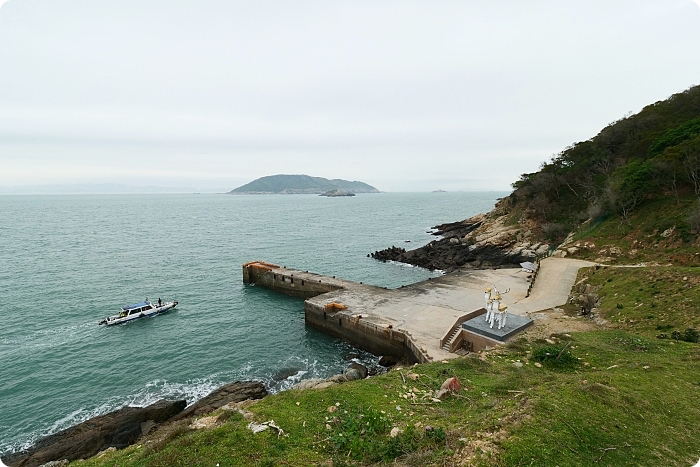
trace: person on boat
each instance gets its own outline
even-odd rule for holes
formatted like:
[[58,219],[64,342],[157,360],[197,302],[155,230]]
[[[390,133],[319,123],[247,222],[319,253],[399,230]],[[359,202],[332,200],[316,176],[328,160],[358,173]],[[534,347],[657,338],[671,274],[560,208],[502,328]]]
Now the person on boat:
[[158,306],[161,307],[162,305],[161,299],[159,296],[158,301]]

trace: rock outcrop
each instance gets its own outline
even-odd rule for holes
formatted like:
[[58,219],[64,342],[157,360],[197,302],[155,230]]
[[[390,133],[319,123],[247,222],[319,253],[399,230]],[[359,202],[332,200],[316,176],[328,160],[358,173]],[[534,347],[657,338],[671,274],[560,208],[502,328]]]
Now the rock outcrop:
[[533,261],[538,257],[545,256],[550,248],[548,244],[532,241],[532,232],[520,224],[509,225],[505,216],[480,214],[467,220],[436,226],[434,235],[441,235],[441,239],[433,241],[422,247],[409,251],[394,246],[371,254],[372,257],[381,261],[395,261],[414,265],[433,270],[453,271],[462,268],[518,267],[521,262]]
[[193,416],[199,416],[210,413],[219,408],[233,402],[239,402],[251,399],[261,399],[267,395],[267,391],[262,383],[258,382],[244,382],[238,381],[226,385],[219,388],[186,409],[173,418],[173,421],[181,420]]
[[186,406],[186,400],[172,401],[161,400],[146,407],[125,407],[113,412],[93,418],[77,425],[44,438],[27,450],[4,457],[3,462],[11,467],[34,467],[53,461],[60,461],[66,459],[70,461],[91,457],[108,448],[113,447],[119,449],[126,447],[135,442],[149,428],[155,423],[160,423],[169,419],[182,411]]

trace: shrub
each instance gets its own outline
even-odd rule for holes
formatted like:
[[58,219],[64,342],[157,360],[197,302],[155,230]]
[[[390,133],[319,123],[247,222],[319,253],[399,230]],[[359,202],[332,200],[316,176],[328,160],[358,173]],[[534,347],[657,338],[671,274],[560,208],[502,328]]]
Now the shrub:
[[537,348],[533,350],[532,359],[535,361],[551,367],[560,368],[573,367],[578,363],[578,359],[574,357],[568,348],[568,346],[548,345]]
[[700,334],[695,328],[689,328],[682,332],[680,331],[674,331],[670,334],[672,339],[682,341],[694,343],[698,343],[700,339]]

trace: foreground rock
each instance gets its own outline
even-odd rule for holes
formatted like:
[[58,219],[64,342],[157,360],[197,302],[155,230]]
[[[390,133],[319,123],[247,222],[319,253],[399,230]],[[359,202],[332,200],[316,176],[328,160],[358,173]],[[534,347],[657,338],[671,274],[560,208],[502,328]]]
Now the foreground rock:
[[237,381],[221,387],[211,393],[174,417],[173,421],[179,420],[193,416],[199,416],[210,413],[232,402],[239,402],[251,399],[259,399],[264,398],[268,394],[263,384],[258,382],[245,382]]
[[436,226],[434,235],[442,235],[442,239],[433,241],[422,247],[409,251],[394,246],[371,254],[372,257],[381,261],[395,261],[414,265],[433,270],[453,271],[462,268],[519,267],[521,262],[532,261],[547,254],[550,245],[532,241],[533,234],[526,224],[509,225],[505,216],[496,209],[488,215],[480,214],[464,221]]
[[2,460],[11,467],[34,467],[53,461],[66,459],[71,461],[91,457],[108,448],[113,447],[119,449],[124,448],[132,444],[148,430],[155,423],[166,421],[182,411],[186,406],[186,400],[172,401],[161,400],[144,408],[134,407],[125,407],[116,411],[88,420],[82,423],[47,437],[41,440],[28,450],[12,454]]

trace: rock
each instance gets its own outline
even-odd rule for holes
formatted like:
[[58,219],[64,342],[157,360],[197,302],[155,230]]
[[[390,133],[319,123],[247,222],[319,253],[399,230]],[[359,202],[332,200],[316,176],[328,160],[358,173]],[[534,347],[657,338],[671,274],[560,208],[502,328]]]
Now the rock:
[[389,436],[392,438],[394,438],[398,436],[398,435],[404,431],[397,427],[393,427],[390,432]]
[[513,366],[517,368],[521,368],[523,367],[523,363],[521,362],[515,362],[514,361]]
[[363,379],[362,375],[361,374],[359,370],[352,368],[350,368],[345,371],[343,376],[345,377],[346,381],[353,381]]
[[314,388],[318,385],[327,381],[323,379],[314,378],[303,380],[298,383],[292,387],[292,389],[305,390]]
[[435,394],[435,398],[440,399],[438,400],[443,400],[447,398],[451,395],[451,391],[448,389],[439,389]]
[[344,359],[346,360],[350,360],[357,359],[361,356],[357,353],[354,353],[352,352],[345,355]]
[[[63,467],[68,466],[70,462],[66,459],[62,459],[64,460],[56,461],[51,461],[46,463],[39,467]],[[109,448],[114,450],[116,450],[113,448]],[[105,450],[104,452],[108,451],[109,450]]]
[[218,416],[209,416],[207,417],[199,418],[189,425],[189,429],[209,429],[217,427],[219,425],[219,421]]
[[661,237],[666,238],[670,237],[673,233],[675,229],[675,226],[668,229],[661,233]]
[[348,380],[345,374],[340,374],[338,375],[334,375],[328,378],[326,381],[336,383],[343,383],[348,381]]
[[368,374],[368,370],[367,367],[359,363],[354,362],[350,364],[349,368],[357,370],[360,374],[361,378],[362,379],[366,378]]
[[272,374],[272,379],[277,382],[282,381],[290,377],[298,374],[303,369],[299,368],[293,368],[283,368],[276,371]]
[[461,385],[459,380],[456,377],[452,377],[447,379],[442,383],[441,388],[442,389],[446,389],[452,391],[460,391],[461,389]]
[[396,357],[392,356],[382,356],[379,361],[378,364],[384,367],[391,367],[397,364],[398,363],[398,359]]
[[176,416],[173,420],[181,420],[188,417],[205,415],[231,402],[238,402],[250,399],[261,399],[267,395],[267,391],[262,383],[256,382],[244,382],[238,381],[226,385],[219,388],[186,409]]
[[538,362],[536,362],[535,361],[534,366],[538,368],[542,368],[542,364]]
[[612,247],[610,248],[609,249],[609,254],[614,255],[618,255],[618,256],[622,254],[622,251],[620,247]]
[[577,253],[579,250],[579,248],[575,247],[571,247],[566,249],[567,253],[572,255]]
[[547,254],[549,250],[549,245],[547,244],[542,244],[539,248],[535,249],[535,252],[537,256],[543,256]]
[[27,450],[7,456],[2,460],[11,467],[35,467],[52,461],[73,460],[89,458],[111,447],[122,449],[134,443],[142,434],[142,423],[152,420],[156,424],[172,418],[186,407],[186,400],[172,401],[161,400],[146,407],[124,407],[116,411],[90,419],[77,425],[44,438]]

